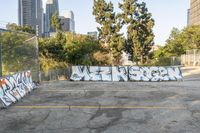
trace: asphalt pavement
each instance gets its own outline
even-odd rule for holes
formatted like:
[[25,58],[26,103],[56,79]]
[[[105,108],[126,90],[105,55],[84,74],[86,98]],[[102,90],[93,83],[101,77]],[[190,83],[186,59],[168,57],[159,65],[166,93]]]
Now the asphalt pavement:
[[196,74],[185,77],[183,81],[175,82],[80,82],[58,81],[44,83],[37,89],[17,103],[6,109],[0,109],[0,133],[79,133],[200,133],[200,74]]

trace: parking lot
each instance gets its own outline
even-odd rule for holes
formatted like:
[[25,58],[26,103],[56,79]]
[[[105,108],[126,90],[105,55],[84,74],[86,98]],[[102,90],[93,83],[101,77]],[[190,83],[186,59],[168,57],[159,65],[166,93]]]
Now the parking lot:
[[80,82],[58,81],[44,83],[37,89],[17,103],[6,109],[0,109],[0,132],[5,133],[20,133],[24,132],[51,133],[200,133],[200,75],[194,75],[183,79],[185,81],[175,82]]

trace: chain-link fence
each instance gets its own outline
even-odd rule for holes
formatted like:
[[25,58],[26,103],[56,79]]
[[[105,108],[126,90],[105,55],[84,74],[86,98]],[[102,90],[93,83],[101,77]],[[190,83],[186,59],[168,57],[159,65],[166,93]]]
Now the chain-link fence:
[[186,53],[187,54],[182,55],[181,58],[181,64],[185,66],[200,66],[200,49],[195,49],[191,50],[187,50]]
[[172,66],[176,66],[181,65],[181,58],[180,57],[172,56],[171,58],[170,65]]
[[69,68],[65,68],[67,69],[56,69],[50,70],[46,72],[41,72],[41,80],[44,81],[49,81],[64,80],[69,80],[71,72],[71,69]]
[[61,80],[65,80],[69,79],[70,73],[71,70],[69,68],[63,69],[56,69],[50,70],[43,72],[40,68],[38,43],[38,39],[35,35],[22,32],[15,31],[1,30],[0,33],[0,64],[1,68],[0,73],[2,72],[2,76],[5,76],[24,71],[31,70],[32,73],[32,77],[34,81],[48,81]]
[[39,63],[38,44],[37,37],[34,35],[16,31],[5,31],[7,30],[0,32],[0,36],[1,56],[1,68],[2,76],[4,76],[12,74],[23,71],[30,70],[32,71],[32,76],[34,81],[39,81]]

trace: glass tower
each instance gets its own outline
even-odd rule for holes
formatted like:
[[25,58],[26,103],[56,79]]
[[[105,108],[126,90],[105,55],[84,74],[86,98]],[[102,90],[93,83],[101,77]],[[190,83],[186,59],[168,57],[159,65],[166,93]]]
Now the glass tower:
[[36,25],[40,26],[39,27],[38,31],[40,36],[41,36],[43,32],[42,28],[43,30],[43,11],[42,0],[18,0],[18,16],[19,24],[20,26],[24,26],[28,25],[32,27],[32,28],[36,30]]

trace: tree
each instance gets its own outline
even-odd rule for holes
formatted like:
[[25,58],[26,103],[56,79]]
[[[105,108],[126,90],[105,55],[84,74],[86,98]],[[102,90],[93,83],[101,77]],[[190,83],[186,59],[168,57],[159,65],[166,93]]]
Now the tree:
[[185,51],[187,50],[196,49],[200,49],[200,26],[198,25],[193,25],[195,26],[190,26],[186,27],[181,30],[177,29],[178,28],[173,28],[169,37],[166,41],[166,45],[160,48],[156,51],[154,53],[154,60],[152,61],[157,62],[154,64],[159,65],[170,65],[171,57],[174,56],[179,57],[187,52]]
[[200,49],[200,26],[196,25],[198,26],[190,26],[185,28],[181,30],[177,29],[178,28],[173,28],[169,37],[166,41],[166,43],[162,50],[163,51],[162,54],[163,57],[182,56],[181,55],[186,53],[186,50],[195,49]]
[[154,35],[152,29],[154,25],[154,21],[152,18],[152,17],[151,13],[149,13],[145,3],[144,2],[140,3],[139,4],[137,0],[124,0],[122,1],[124,2],[119,4],[119,7],[122,11],[123,12],[119,15],[121,19],[122,23],[127,25],[127,41],[130,45],[133,52],[133,56],[136,63],[137,65],[139,60],[142,65],[147,59],[150,51],[154,43],[153,44]]
[[72,33],[68,33],[58,32],[55,37],[45,38],[40,38],[39,44],[40,48],[40,56],[41,66],[43,71],[47,71],[51,69],[65,68],[66,66],[73,65],[94,65],[98,64],[98,61],[94,58],[94,53],[100,50],[101,50],[97,41],[92,38],[92,37],[84,35],[80,35]]
[[68,33],[67,36],[68,40],[67,40],[65,49],[66,53],[66,59],[70,64],[77,65],[95,65],[97,63],[93,55],[96,51],[100,50],[100,48],[98,42],[91,37],[89,36],[83,35],[79,35],[72,33]]
[[51,21],[51,25],[54,29],[55,27],[56,32],[60,31],[61,29],[61,25],[59,17],[57,10],[53,15]]
[[[34,67],[36,55],[35,50],[36,52],[35,43],[34,45],[35,39],[36,38],[31,38],[25,34],[21,34],[16,32],[12,32],[8,31],[9,32],[5,32],[1,33],[0,38],[0,42],[2,45],[2,54],[3,70],[3,74],[10,74],[10,72],[17,72],[27,70]],[[30,40],[31,39],[33,40]],[[27,41],[28,40],[30,41]]]
[[181,43],[185,46],[185,50],[188,49],[200,49],[200,25],[193,25],[188,27],[187,27],[182,30],[181,34],[181,38],[183,38],[183,42]]
[[167,57],[176,56],[180,56],[180,55],[184,54],[186,49],[184,48],[182,35],[181,34],[181,30],[180,32],[177,28],[173,28],[169,37],[166,41],[166,44],[164,48],[163,47],[164,56]]
[[124,37],[123,39],[122,34],[119,33],[122,26],[120,22],[117,20],[119,20],[118,17],[114,11],[114,8],[112,2],[106,3],[105,0],[94,0],[93,13],[93,14],[95,17],[97,24],[98,22],[100,26],[97,28],[99,32],[99,40],[100,44],[110,51],[112,59],[112,64],[119,64],[121,57],[122,50],[124,46]]
[[8,30],[15,31],[26,32],[27,33],[34,34],[37,32],[33,29],[32,28],[32,27],[27,25],[25,26],[18,26],[17,24],[13,23],[9,24],[7,24],[6,27]]

